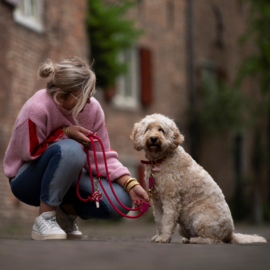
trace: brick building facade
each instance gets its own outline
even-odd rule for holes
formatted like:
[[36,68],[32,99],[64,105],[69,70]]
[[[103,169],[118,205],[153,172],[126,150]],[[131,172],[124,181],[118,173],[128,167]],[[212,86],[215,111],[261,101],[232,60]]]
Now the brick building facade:
[[[247,8],[241,0],[209,0],[205,1],[195,0],[169,1],[161,0],[150,1],[140,0],[135,8],[129,12],[128,17],[135,19],[137,26],[147,32],[140,38],[136,46],[139,52],[143,48],[147,48],[151,56],[152,85],[151,90],[152,102],[145,107],[140,97],[144,95],[142,87],[138,87],[138,106],[130,109],[126,108],[125,104],[116,107],[112,101],[109,105],[103,102],[107,118],[107,124],[110,134],[112,145],[120,154],[124,163],[134,166],[133,172],[138,171],[138,160],[143,158],[143,153],[134,151],[130,146],[129,135],[134,124],[146,115],[154,113],[162,113],[174,119],[181,131],[185,136],[184,148],[195,157],[198,161],[213,177],[224,192],[228,201],[234,197],[235,183],[239,169],[235,163],[241,162],[241,173],[250,174],[250,150],[251,139],[249,134],[241,134],[240,145],[240,153],[236,153],[233,149],[239,134],[226,133],[204,137],[198,142],[192,142],[192,136],[189,125],[188,108],[193,107],[192,100],[196,98],[203,71],[209,67],[217,71],[222,71],[223,79],[229,84],[233,82],[237,74],[237,70],[241,62],[252,50],[250,44],[241,47],[238,40],[247,28]],[[243,90],[247,92],[251,91],[252,85],[247,80]],[[145,61],[138,54],[139,62]],[[240,156],[238,161],[235,156]],[[196,149],[192,149],[194,144]]]
[[[45,84],[44,80],[37,81],[37,71],[40,64],[47,58],[55,60],[65,56],[79,55],[87,58],[89,51],[88,40],[85,29],[86,9],[86,0],[65,0],[53,1],[54,0],[38,1],[40,5],[40,14],[35,14],[38,21],[31,22],[27,21],[29,11],[24,10],[26,14],[21,13],[21,17],[16,18],[16,7],[11,4],[17,1],[4,1],[0,0],[0,7],[0,75],[1,80],[0,93],[1,114],[0,121],[1,138],[0,147],[0,161],[3,165],[3,158],[18,114],[25,101],[39,89],[44,88]],[[1,166],[0,173],[0,225],[9,224],[13,222],[32,222],[37,213],[37,208],[30,207],[18,201],[11,193],[8,181],[3,172],[3,166]],[[29,1],[22,1],[29,3],[25,3],[30,5]],[[35,28],[36,25],[40,26]]]
[[[240,48],[237,41],[246,28],[246,10],[241,0],[138,0],[137,5],[128,12],[127,17],[136,20],[136,26],[146,31],[131,49],[123,52],[121,60],[129,62],[128,74],[121,76],[116,82],[113,96],[105,96],[100,88],[96,95],[104,110],[112,148],[119,153],[120,162],[129,167],[133,176],[141,179],[143,169],[138,161],[144,158],[143,153],[135,151],[129,137],[134,124],[148,114],[160,113],[174,119],[186,139],[183,145],[187,152],[192,152],[192,144],[187,112],[200,80],[196,74],[210,63],[215,67],[224,70],[227,82],[232,82],[235,77],[238,65],[251,48]],[[16,117],[24,102],[37,90],[44,87],[44,81],[36,81],[36,72],[39,64],[48,57],[56,61],[61,56],[79,55],[87,58],[89,53],[85,25],[87,0],[76,0],[43,1],[41,30],[34,30],[14,20],[14,6],[2,0],[0,4],[0,27],[6,31],[0,31],[0,41],[1,113],[0,128],[1,132],[0,155],[1,163],[11,134]],[[198,155],[199,163],[211,174],[224,192],[228,201],[232,198],[235,186],[236,169],[234,165],[234,155],[231,149],[235,140],[234,133],[203,138]],[[4,176],[1,166],[0,177],[0,224],[9,223],[16,219],[26,222],[29,216],[35,217],[37,210],[17,201],[10,192],[8,182]],[[241,162],[244,163],[243,170],[248,171],[249,160],[243,159],[250,150],[250,139],[247,135],[242,146]],[[251,85],[247,84],[245,91],[249,91]]]
[[[141,172],[138,160],[144,158],[142,152],[135,152],[130,146],[129,135],[134,124],[146,115],[154,113],[162,113],[174,119],[181,131],[185,136],[184,148],[189,153],[211,174],[223,191],[228,202],[233,202],[237,186],[249,195],[257,193],[261,200],[253,199],[253,203],[258,205],[258,210],[263,200],[266,204],[269,193],[269,181],[265,173],[254,191],[252,181],[259,182],[252,168],[252,143],[254,139],[251,131],[243,130],[202,136],[198,139],[190,128],[188,109],[196,107],[196,101],[204,72],[214,73],[231,86],[236,78],[239,67],[242,61],[255,50],[251,42],[240,44],[240,39],[247,30],[248,20],[248,7],[243,0],[209,0],[205,1],[195,0],[184,0],[180,1],[172,0],[140,0],[135,8],[129,12],[128,17],[135,19],[137,26],[147,32],[141,37],[136,45],[139,71],[144,65],[146,60],[142,58],[141,51],[148,50],[151,60],[150,74],[152,82],[150,103],[145,106],[143,99],[145,95],[143,83],[139,84],[138,89],[137,105],[130,108],[124,103],[111,102],[109,105],[103,102],[103,106],[106,112],[107,122],[113,148],[118,151],[123,162],[134,169],[130,170],[140,179]],[[246,78],[240,90],[249,95],[258,94],[259,90],[255,81]],[[147,80],[146,76],[138,76],[138,81]],[[116,84],[122,96],[121,84]],[[250,208],[250,212],[255,210]]]
[[[233,83],[237,75],[239,65],[251,50],[250,45],[240,46],[240,38],[246,30],[247,24],[247,8],[241,0],[230,0],[226,1],[220,0],[211,0],[205,1],[193,0],[192,2],[193,41],[194,51],[193,55],[194,81],[194,91],[196,92],[201,80],[202,73],[210,68],[211,72],[222,72],[223,79],[229,84]],[[225,194],[228,201],[233,198],[236,178],[235,155],[237,155],[233,149],[238,134],[234,134],[230,132],[202,138],[199,148],[198,159],[202,166],[206,168],[219,185]],[[248,152],[249,143],[247,134],[241,134],[241,147],[240,160],[242,173],[247,172],[247,164],[250,162]],[[244,91],[250,90],[250,84],[246,84]]]

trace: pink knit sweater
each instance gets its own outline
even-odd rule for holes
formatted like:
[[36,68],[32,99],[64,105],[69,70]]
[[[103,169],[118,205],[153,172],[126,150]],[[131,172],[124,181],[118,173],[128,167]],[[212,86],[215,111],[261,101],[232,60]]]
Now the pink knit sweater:
[[[51,143],[67,138],[62,130],[62,126],[68,126],[75,125],[70,111],[63,108],[56,104],[52,97],[44,89],[35,93],[25,104],[21,110],[15,124],[11,139],[5,154],[4,163],[4,172],[6,176],[10,178],[16,176],[17,172],[24,162],[36,159],[44,152]],[[86,129],[93,132],[97,132],[97,136],[102,140],[106,152],[107,164],[111,180],[114,180],[123,175],[130,175],[129,170],[119,162],[117,153],[110,149],[110,144],[108,134],[104,120],[104,113],[98,101],[92,97],[90,104],[86,104],[85,109],[76,117],[80,125]],[[95,143],[99,170],[102,175],[106,176],[105,166],[103,160],[103,156],[99,143]],[[96,174],[96,170],[92,152],[90,147],[90,157],[92,174]],[[88,166],[86,161],[85,169],[89,170]]]

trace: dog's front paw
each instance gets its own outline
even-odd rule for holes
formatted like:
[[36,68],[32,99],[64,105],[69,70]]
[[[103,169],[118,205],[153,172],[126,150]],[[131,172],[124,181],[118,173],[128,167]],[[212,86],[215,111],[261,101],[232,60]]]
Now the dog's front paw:
[[160,235],[162,236],[157,236],[154,241],[154,242],[159,243],[169,243],[171,241],[171,237],[169,237],[162,235],[164,236]]
[[156,235],[151,238],[151,242],[155,242],[155,241],[158,236],[159,235]]

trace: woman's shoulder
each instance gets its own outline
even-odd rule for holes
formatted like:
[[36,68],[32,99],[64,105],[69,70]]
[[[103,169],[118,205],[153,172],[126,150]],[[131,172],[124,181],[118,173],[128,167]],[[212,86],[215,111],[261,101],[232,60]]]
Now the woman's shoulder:
[[52,100],[47,93],[46,89],[42,89],[42,90],[37,91],[33,96],[29,98],[22,108],[21,113],[25,112],[32,113],[30,112],[36,113],[48,110],[49,109],[48,107],[52,102]]
[[101,108],[101,106],[99,102],[95,97],[91,97],[90,101],[91,99],[91,103],[88,105],[92,105],[92,107],[99,108]]
[[46,115],[48,110],[49,110],[49,104],[51,103],[50,99],[51,99],[48,95],[46,89],[42,89],[42,90],[37,91],[34,95],[27,100],[27,101],[23,106],[19,114],[16,122],[16,126],[20,126],[22,124],[27,120],[30,118],[34,118],[41,119],[43,118],[41,117]]
[[[91,103],[87,103],[82,113],[79,113],[79,114],[77,118],[80,123],[86,123],[91,126],[92,124],[96,123],[98,119],[104,120],[104,113],[102,108],[99,102],[96,98],[92,97],[91,98]],[[89,117],[90,116],[92,117]]]
[[103,109],[102,109],[101,105],[97,99],[93,97],[91,97],[91,103],[89,103],[86,105],[90,113],[95,113],[93,114],[99,113],[103,113]]

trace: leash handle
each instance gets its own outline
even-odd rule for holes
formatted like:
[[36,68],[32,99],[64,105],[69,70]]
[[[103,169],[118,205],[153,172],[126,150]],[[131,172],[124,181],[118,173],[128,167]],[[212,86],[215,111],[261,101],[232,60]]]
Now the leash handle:
[[[101,146],[105,165],[106,172],[109,184],[113,194],[116,199],[121,206],[126,209],[130,211],[134,211],[142,209],[140,208],[142,207],[132,208],[126,207],[126,206],[122,204],[115,193],[113,188],[112,185],[108,170],[106,158],[105,151],[103,144],[99,137],[95,136],[93,133],[87,137],[91,140],[92,148],[93,148],[94,158],[97,174],[97,178],[100,179],[102,175],[99,172],[97,162],[96,152],[93,138],[97,139],[99,142]],[[102,189],[107,198],[115,210],[120,214],[125,217],[130,218],[136,218],[140,217],[143,213],[144,212],[140,212],[138,215],[134,216],[129,216],[123,213],[114,205],[106,191],[101,181],[99,181]],[[94,191],[94,182],[92,174],[90,161],[88,148],[85,146],[84,150],[86,154],[89,168],[90,180],[91,178],[92,191]],[[79,185],[81,177],[82,171],[83,170],[81,170],[77,184],[76,190],[77,194],[80,200],[85,201],[93,201],[93,194],[85,199],[80,196],[79,191]]]

